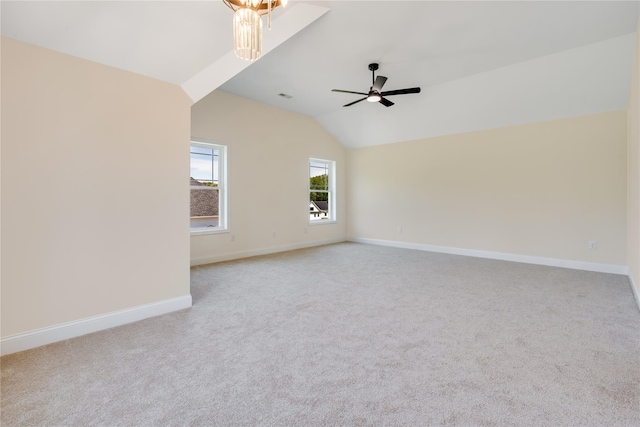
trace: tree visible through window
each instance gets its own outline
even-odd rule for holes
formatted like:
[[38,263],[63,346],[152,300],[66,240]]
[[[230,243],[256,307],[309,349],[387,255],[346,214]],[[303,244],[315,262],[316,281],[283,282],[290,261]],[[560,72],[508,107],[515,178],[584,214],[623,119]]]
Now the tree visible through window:
[[335,221],[335,185],[334,162],[325,160],[315,159],[310,159],[309,164],[309,196],[310,222],[323,221]]
[[196,142],[192,142],[190,153],[190,218],[192,231],[212,231],[226,228],[225,179],[224,181],[226,147],[218,145]]

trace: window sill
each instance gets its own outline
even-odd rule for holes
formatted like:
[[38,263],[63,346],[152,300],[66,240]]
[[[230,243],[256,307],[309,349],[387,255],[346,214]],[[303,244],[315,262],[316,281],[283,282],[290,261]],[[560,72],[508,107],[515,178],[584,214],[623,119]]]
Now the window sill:
[[230,233],[230,230],[226,229],[223,229],[217,228],[215,229],[201,229],[203,230],[195,229],[197,230],[191,229],[190,231],[190,235],[193,236],[202,235],[219,234]]
[[310,222],[307,224],[310,226],[322,225],[329,224],[337,224],[337,220],[320,220],[316,221]]

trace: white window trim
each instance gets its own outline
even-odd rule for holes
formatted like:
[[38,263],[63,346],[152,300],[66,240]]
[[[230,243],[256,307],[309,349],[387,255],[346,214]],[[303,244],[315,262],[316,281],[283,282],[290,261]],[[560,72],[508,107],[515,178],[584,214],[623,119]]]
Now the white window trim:
[[307,203],[307,216],[309,212],[309,196],[312,190],[310,187],[310,170],[309,163],[316,162],[324,163],[328,164],[329,174],[329,196],[330,220],[313,221],[308,218],[308,225],[311,226],[331,224],[335,224],[338,222],[336,212],[337,212],[336,205],[336,184],[337,178],[336,165],[336,161],[332,160],[316,158],[309,158],[307,164],[307,193],[306,197]]
[[[217,227],[208,228],[201,230],[194,230],[190,228],[190,235],[203,235],[229,233],[228,206],[228,177],[227,173],[228,151],[228,146],[199,139],[192,138],[190,142],[190,147],[194,146],[202,148],[215,148],[220,150],[220,154],[218,168],[219,179],[217,188],[219,192],[218,209],[218,214],[219,222]],[[189,187],[192,188],[202,189],[202,187]],[[212,190],[216,188],[211,187]]]

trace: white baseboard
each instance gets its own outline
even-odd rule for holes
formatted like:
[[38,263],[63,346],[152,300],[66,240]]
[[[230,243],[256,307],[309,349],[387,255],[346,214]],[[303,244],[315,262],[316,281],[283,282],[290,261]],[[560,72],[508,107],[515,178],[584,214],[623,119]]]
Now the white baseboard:
[[0,340],[0,354],[5,355],[37,347],[126,324],[190,307],[192,306],[192,298],[190,294],[184,296],[139,306],[79,320],[8,336]]
[[615,274],[628,275],[628,266],[620,265],[595,263],[571,260],[522,255],[478,250],[449,247],[386,240],[363,238],[351,237],[347,240],[354,242],[418,250],[459,255],[509,261],[558,267]]
[[628,276],[632,290],[634,296],[639,309],[640,311],[640,296],[639,294],[632,276],[629,274]]
[[324,245],[344,242],[345,238],[340,238],[336,239],[332,239],[287,245],[238,252],[191,259],[191,266],[204,265],[219,262],[270,254]]

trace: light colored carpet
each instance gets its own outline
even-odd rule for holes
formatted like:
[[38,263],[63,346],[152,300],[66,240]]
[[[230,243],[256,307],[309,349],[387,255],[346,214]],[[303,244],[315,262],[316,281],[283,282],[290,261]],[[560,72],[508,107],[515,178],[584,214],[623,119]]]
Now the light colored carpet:
[[626,277],[620,276],[358,244],[345,243],[194,268],[192,274],[193,308],[2,358],[2,425],[152,425],[351,426],[355,425],[564,426],[640,426],[640,315]]

